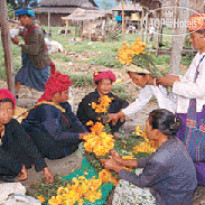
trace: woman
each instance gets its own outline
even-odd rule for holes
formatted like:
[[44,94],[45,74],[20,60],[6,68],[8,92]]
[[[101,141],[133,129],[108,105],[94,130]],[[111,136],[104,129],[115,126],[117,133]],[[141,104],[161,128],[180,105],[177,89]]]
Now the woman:
[[[160,84],[164,85],[168,85],[172,86],[172,92],[177,95],[177,106],[176,110],[177,114],[182,120],[182,127],[177,134],[180,139],[185,142],[186,140],[186,121],[189,105],[191,99],[196,99],[196,116],[197,126],[203,129],[204,125],[205,115],[205,80],[204,82],[205,76],[205,19],[205,14],[201,14],[199,15],[195,15],[190,18],[187,24],[188,28],[190,32],[190,40],[189,40],[192,44],[194,48],[198,50],[198,52],[192,62],[187,71],[185,75],[177,77],[172,75],[167,75],[164,77],[157,80]],[[205,186],[205,162],[195,162],[195,166],[196,168],[198,181],[199,185]]]
[[[91,107],[91,103],[93,102],[97,103],[100,97],[107,95],[113,100],[110,104],[108,111],[110,113],[116,113],[120,111],[123,108],[127,107],[128,103],[124,100],[121,99],[117,96],[111,93],[112,85],[112,83],[115,82],[116,78],[113,72],[109,70],[107,71],[94,73],[93,80],[96,86],[96,90],[95,91],[90,93],[83,98],[79,105],[77,112],[77,116],[82,123],[86,126],[86,123],[91,120],[95,123],[96,122],[103,122],[103,119],[99,116],[101,115],[100,113],[96,113],[94,109]],[[122,126],[122,123],[118,122],[115,126],[112,126],[110,122],[110,124],[111,132],[114,133],[118,132],[120,127]],[[87,127],[88,131],[90,128],[88,125]]]
[[34,22],[35,16],[35,11],[28,9],[20,9],[15,11],[15,15],[20,19],[21,25],[25,28],[21,34],[24,39],[24,44],[19,41],[18,37],[12,38],[13,43],[21,47],[22,53],[22,67],[18,72],[15,79],[16,83],[16,94],[18,94],[21,84],[31,87],[40,91],[44,91],[45,84],[48,79],[50,74],[50,70],[49,65],[51,61],[50,61],[46,47],[42,30],[37,27]]
[[28,176],[27,169],[31,167],[33,163],[37,171],[44,171],[45,178],[47,182],[54,182],[54,176],[49,170],[43,158],[39,152],[37,148],[21,126],[16,120],[12,119],[13,114],[15,109],[15,99],[12,93],[5,89],[0,89],[0,149],[0,179],[6,181],[14,181],[15,177],[19,175],[19,180],[26,180]]
[[134,84],[138,85],[142,88],[137,99],[127,107],[119,112],[115,114],[110,114],[109,116],[109,120],[107,121],[112,121],[113,124],[115,124],[117,120],[121,119],[119,120],[124,121],[126,116],[131,118],[132,116],[133,115],[142,110],[146,104],[150,101],[150,99],[154,96],[157,100],[160,109],[161,108],[166,109],[172,112],[175,112],[175,96],[170,93],[167,92],[166,88],[160,85],[156,85],[156,79],[149,74],[151,73],[147,70],[136,66],[131,65],[127,67],[127,71]]
[[[197,185],[196,174],[195,168],[193,162],[188,153],[183,143],[177,138],[175,136],[180,126],[180,119],[172,113],[164,109],[158,109],[151,112],[146,123],[146,130],[148,139],[158,144],[158,149],[153,153],[151,157],[135,159],[122,159],[120,155],[115,151],[112,152],[111,159],[101,160],[106,169],[109,169],[119,173],[119,177],[141,188],[149,187],[151,193],[156,199],[156,204],[163,205],[191,205],[194,191]],[[122,167],[130,167],[143,168],[142,174],[137,175],[126,170]],[[126,187],[122,187],[122,190],[126,190]]]
[[69,87],[72,83],[68,76],[58,72],[51,75],[45,86],[45,91],[44,93],[35,105],[29,112],[28,116],[24,121],[23,119],[22,125],[29,134],[35,143],[38,147],[42,155],[50,159],[57,159],[62,158],[76,151],[81,140],[87,131],[86,129],[77,118],[72,111],[69,103],[67,102],[69,94]]

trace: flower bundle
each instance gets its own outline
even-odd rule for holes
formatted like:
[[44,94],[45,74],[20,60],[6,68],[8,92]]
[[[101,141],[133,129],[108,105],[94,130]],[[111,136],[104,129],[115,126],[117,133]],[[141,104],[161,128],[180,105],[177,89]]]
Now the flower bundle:
[[144,138],[143,139],[144,141],[142,142],[138,145],[137,145],[133,148],[133,152],[137,154],[137,153],[142,152],[147,153],[151,153],[155,151],[156,149],[151,141],[147,138],[146,133],[146,132],[144,129],[143,131],[141,126],[137,126],[136,129],[136,135],[138,135]]
[[84,139],[85,140],[84,147],[87,152],[93,152],[97,157],[107,155],[111,149],[113,149],[114,145],[114,140],[112,135],[105,132],[102,132],[104,126],[99,122],[96,122],[94,126],[91,128],[92,132],[91,134],[85,136]]
[[165,73],[157,67],[156,66],[153,62],[153,59],[150,54],[147,54],[146,51],[147,44],[143,42],[142,42],[140,38],[136,38],[136,42],[130,46],[124,43],[122,45],[122,49],[120,49],[118,50],[119,62],[124,65],[128,65],[133,64],[148,70],[153,77],[158,78],[156,77],[161,77],[165,75]]
[[77,203],[80,205],[84,204],[84,201],[87,200],[92,203],[94,203],[97,199],[101,199],[102,195],[101,191],[99,188],[102,184],[102,179],[95,179],[95,176],[91,179],[86,179],[85,176],[79,176],[81,177],[71,179],[73,183],[72,185],[68,184],[67,185],[66,187],[59,187],[57,191],[57,196],[53,196],[48,200],[48,204],[51,205],[73,205]]

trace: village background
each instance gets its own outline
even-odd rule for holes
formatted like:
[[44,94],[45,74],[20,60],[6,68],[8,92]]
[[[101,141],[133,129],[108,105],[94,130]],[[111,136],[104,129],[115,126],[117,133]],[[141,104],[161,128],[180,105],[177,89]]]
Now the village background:
[[[118,17],[122,16],[122,6],[121,2],[101,0],[63,0],[59,1],[55,0],[42,0],[38,2],[32,1],[19,1],[17,5],[14,1],[8,0],[9,29],[14,29],[18,27],[16,20],[13,14],[13,9],[24,7],[32,3],[37,14],[37,23],[47,32],[45,37],[52,41],[56,41],[63,46],[53,46],[50,55],[56,66],[57,71],[68,74],[73,83],[70,102],[75,112],[79,103],[84,96],[95,89],[91,79],[94,72],[111,69],[116,75],[118,79],[113,86],[113,92],[130,103],[136,99],[141,89],[132,83],[127,74],[123,65],[118,62],[118,50],[122,45],[122,39],[127,44],[133,44],[138,36],[148,44],[148,49],[154,60],[155,65],[167,72],[171,72],[177,74],[184,74],[191,61],[196,52],[192,49],[188,40],[189,36],[182,36],[175,39],[171,34],[178,31],[167,27],[155,28],[154,40],[149,42],[149,21],[144,17],[149,10],[159,8],[165,6],[186,6],[198,12],[204,12],[204,1],[200,0],[156,1],[158,0],[140,1],[124,1],[124,13],[125,17],[122,29],[122,21],[117,21]],[[133,117],[133,119],[128,119],[124,126],[124,132],[131,132],[135,129],[136,125],[144,125],[146,119],[149,112],[158,106],[154,98],[146,105],[145,109]],[[17,104],[20,110],[32,106],[42,94],[33,89],[23,86],[20,92]],[[82,161],[75,156],[68,158],[57,163],[49,162],[54,172],[62,175],[79,166]],[[4,58],[4,50],[1,40],[0,45],[0,88],[5,88],[13,80],[8,78],[8,69],[7,64]],[[11,44],[12,58],[12,66],[10,72],[13,76],[21,68],[21,51],[18,46]],[[40,176],[31,171],[32,177],[24,184],[29,187],[32,193],[30,185]],[[169,36],[158,35],[157,33],[169,34]],[[167,16],[164,14],[160,13],[156,15]]]

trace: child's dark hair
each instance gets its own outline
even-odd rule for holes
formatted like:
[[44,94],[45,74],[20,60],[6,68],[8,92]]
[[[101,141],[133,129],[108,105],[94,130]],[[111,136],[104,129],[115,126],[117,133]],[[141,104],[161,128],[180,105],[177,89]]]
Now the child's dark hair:
[[14,105],[11,99],[7,98],[0,100],[0,104],[2,102],[11,102],[13,106],[14,106]]
[[149,123],[152,127],[152,129],[156,129],[160,131],[164,134],[168,136],[168,137],[175,136],[179,129],[180,129],[181,125],[181,119],[177,116],[171,112],[165,109],[157,109],[153,111],[149,114]]

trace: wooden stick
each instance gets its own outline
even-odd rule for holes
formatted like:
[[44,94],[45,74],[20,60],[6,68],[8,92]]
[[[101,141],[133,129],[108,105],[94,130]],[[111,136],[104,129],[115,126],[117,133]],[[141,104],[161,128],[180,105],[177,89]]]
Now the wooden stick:
[[14,74],[12,54],[11,47],[11,41],[9,33],[8,20],[8,9],[7,5],[6,0],[1,0],[0,5],[0,10],[1,28],[1,38],[4,51],[5,64],[6,68],[7,80],[8,88],[15,96],[15,89]]

